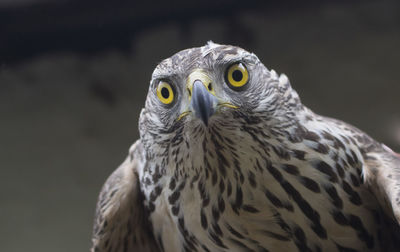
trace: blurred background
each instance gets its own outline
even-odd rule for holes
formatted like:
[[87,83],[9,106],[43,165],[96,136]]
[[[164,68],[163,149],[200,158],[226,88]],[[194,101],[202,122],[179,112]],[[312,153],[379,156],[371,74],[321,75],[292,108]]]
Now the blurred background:
[[138,138],[137,119],[144,101],[152,71],[158,62],[182,49],[204,45],[208,41],[238,45],[257,54],[267,67],[288,75],[294,88],[298,91],[304,103],[316,112],[350,122],[399,152],[400,148],[400,63],[400,1],[367,1],[253,1],[206,0],[193,2],[181,0],[159,2],[51,0],[0,0],[0,241],[0,251],[87,251],[89,247],[92,222],[97,196],[103,182],[125,157],[130,144]]

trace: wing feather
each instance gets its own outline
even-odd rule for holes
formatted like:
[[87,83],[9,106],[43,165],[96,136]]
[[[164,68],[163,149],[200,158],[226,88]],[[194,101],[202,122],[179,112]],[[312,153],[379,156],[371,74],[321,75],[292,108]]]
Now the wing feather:
[[159,250],[154,239],[146,211],[143,204],[143,196],[141,192],[137,172],[138,167],[143,166],[145,159],[140,141],[138,141],[130,148],[130,154],[122,164],[112,173],[103,186],[97,204],[93,230],[91,252],[111,251],[115,252],[122,251],[132,251],[155,252]]
[[365,156],[366,164],[364,170],[364,179],[374,193],[383,208],[388,215],[392,217],[400,224],[400,156],[389,148],[382,144],[380,148],[369,151]]
[[382,216],[381,231],[381,242],[386,251],[399,251],[400,245],[400,156],[381,143],[378,147],[370,148],[369,151],[364,154],[365,162],[363,171],[365,184],[371,189],[378,201],[385,214]]
[[333,123],[336,127],[342,131],[347,131],[349,136],[355,141],[362,154],[364,163],[362,167],[362,178],[365,185],[374,195],[377,200],[382,211],[380,215],[381,224],[379,228],[379,238],[383,251],[399,251],[400,245],[400,154],[397,154],[388,147],[376,141],[365,133],[349,124],[336,119],[321,117],[326,121]]

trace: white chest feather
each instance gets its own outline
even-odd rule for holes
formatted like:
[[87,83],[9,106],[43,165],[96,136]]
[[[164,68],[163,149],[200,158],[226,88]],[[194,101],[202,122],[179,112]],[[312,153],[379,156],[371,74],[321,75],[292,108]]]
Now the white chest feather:
[[[156,237],[162,245],[165,251],[224,251],[319,251],[334,251],[342,247],[370,251],[376,249],[376,233],[368,230],[376,230],[373,212],[376,207],[375,201],[370,194],[361,184],[353,166],[362,164],[358,157],[359,153],[354,153],[349,149],[337,150],[329,139],[322,139],[310,133],[307,139],[300,142],[287,143],[284,149],[281,144],[255,140],[247,134],[235,134],[235,138],[225,141],[224,136],[204,138],[202,142],[175,151],[176,159],[173,155],[169,158],[178,162],[172,162],[175,167],[168,167],[160,180],[147,191],[148,200],[152,210],[151,219]],[[362,223],[360,217],[365,216]]]

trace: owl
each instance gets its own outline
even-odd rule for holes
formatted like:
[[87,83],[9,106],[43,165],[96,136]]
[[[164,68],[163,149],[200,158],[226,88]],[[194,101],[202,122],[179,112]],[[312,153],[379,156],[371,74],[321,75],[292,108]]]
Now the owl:
[[92,251],[285,251],[400,251],[399,239],[400,201],[400,156],[355,127],[341,121],[317,115],[302,104],[298,95],[291,86],[287,77],[265,67],[256,55],[238,47],[209,42],[206,46],[184,50],[161,62],[153,72],[146,101],[139,118],[140,139],[133,144],[125,161],[109,177],[102,188],[97,205],[92,240]]

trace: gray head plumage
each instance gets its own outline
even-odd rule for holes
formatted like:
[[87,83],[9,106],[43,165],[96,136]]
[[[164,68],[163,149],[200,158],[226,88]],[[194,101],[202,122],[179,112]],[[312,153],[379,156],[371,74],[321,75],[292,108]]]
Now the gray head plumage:
[[[191,93],[195,79],[203,78],[209,82],[205,84],[214,101],[215,111],[211,111],[213,115],[209,119],[211,125],[222,122],[237,126],[251,120],[251,114],[257,114],[259,118],[270,121],[271,124],[288,124],[292,113],[301,108],[301,104],[297,94],[291,87],[285,75],[278,76],[274,70],[268,70],[260,61],[257,56],[238,47],[221,45],[210,42],[205,46],[181,51],[169,58],[162,61],[154,70],[145,106],[140,118],[141,138],[146,145],[146,139],[151,139],[152,144],[165,141],[170,138],[176,136],[176,131],[183,133],[193,132],[197,127],[204,129],[205,125],[199,120],[199,116],[193,108]],[[248,72],[248,81],[243,87],[235,87],[229,84],[227,73],[230,67],[235,64],[243,64]],[[172,102],[165,105],[158,96],[157,91],[159,85],[164,82],[170,85],[174,96]]]

